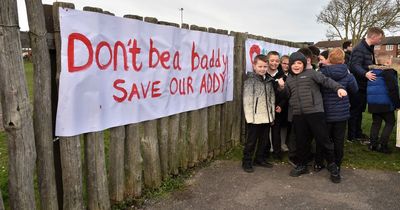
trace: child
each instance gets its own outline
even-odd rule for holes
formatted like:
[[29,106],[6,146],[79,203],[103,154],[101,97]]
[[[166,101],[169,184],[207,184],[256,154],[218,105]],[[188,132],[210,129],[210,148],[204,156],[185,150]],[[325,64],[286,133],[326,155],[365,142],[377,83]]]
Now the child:
[[[248,72],[248,78],[244,81],[243,102],[244,112],[247,124],[247,137],[243,152],[243,157],[242,166],[245,172],[254,172],[253,164],[264,167],[272,168],[272,164],[266,162],[265,152],[267,142],[269,142],[269,131],[270,123],[274,122],[275,112],[275,98],[273,86],[273,79],[267,75],[267,57],[264,55],[257,55],[254,60],[253,65],[253,72]],[[257,150],[255,155],[255,159],[253,162],[253,155],[257,143]]]
[[[267,53],[268,64],[268,68],[267,72],[270,77],[274,80],[275,102],[276,107],[275,110],[275,119],[271,127],[271,132],[273,152],[273,158],[278,160],[282,160],[281,147],[281,125],[284,119],[281,113],[283,108],[285,108],[286,98],[282,91],[278,91],[279,84],[278,86],[277,80],[285,77],[284,72],[278,68],[280,61],[279,53],[275,51],[271,51]],[[271,147],[271,144],[267,141],[267,153],[268,155]]]
[[324,50],[326,51],[321,52],[319,56],[318,57],[318,61],[319,59],[318,65],[319,69],[320,69],[325,66],[329,64],[328,63],[329,50]]
[[296,136],[296,149],[298,161],[298,165],[290,172],[290,176],[296,177],[302,174],[308,173],[307,164],[307,159],[313,135],[316,141],[321,145],[322,145],[326,156],[325,157],[328,163],[328,169],[330,172],[330,177],[332,182],[336,183],[340,182],[340,178],[337,165],[334,161],[333,144],[329,139],[325,118],[321,93],[320,92],[320,85],[336,91],[339,97],[341,98],[347,95],[347,93],[342,86],[331,79],[318,72],[305,68],[307,64],[307,59],[301,52],[296,52],[290,55],[290,73],[285,83],[283,79],[279,80],[279,86],[289,95],[289,103],[293,110],[293,123]]
[[287,55],[283,55],[281,58],[281,63],[280,61],[282,71],[284,72],[285,76],[287,76],[289,72],[289,56]]
[[[335,163],[339,168],[339,173],[343,157],[344,143],[345,134],[347,121],[350,117],[350,103],[348,97],[339,98],[335,92],[327,88],[322,88],[321,90],[323,98],[323,102],[329,137],[334,144]],[[358,85],[353,75],[349,71],[346,64],[344,64],[345,60],[345,52],[340,48],[334,48],[329,52],[327,65],[323,66],[320,70],[322,74],[334,80],[343,86],[350,94],[356,94],[358,90]],[[314,171],[318,171],[324,168],[322,156],[323,156],[322,151],[317,144],[317,153],[315,157]]]
[[[369,80],[367,86],[367,96],[368,110],[372,115],[373,120],[370,131],[370,142],[369,149],[372,151],[378,151],[387,154],[391,152],[388,146],[389,137],[395,124],[395,118],[394,111],[400,107],[397,73],[394,69],[390,67],[391,61],[389,56],[381,56],[378,60],[378,64],[386,64],[384,65],[373,65],[369,66],[372,72],[376,74],[376,80]],[[381,127],[382,120],[385,121],[385,126],[379,139],[379,131]]]

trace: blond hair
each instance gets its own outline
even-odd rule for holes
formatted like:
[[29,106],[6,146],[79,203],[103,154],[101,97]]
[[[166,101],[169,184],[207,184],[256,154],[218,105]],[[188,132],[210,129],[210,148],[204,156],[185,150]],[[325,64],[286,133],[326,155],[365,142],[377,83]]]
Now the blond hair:
[[384,65],[390,65],[391,63],[391,56],[389,55],[379,55],[378,57],[377,55],[376,62],[377,60],[377,64]]
[[343,50],[341,48],[337,47],[329,51],[328,59],[330,64],[343,64],[345,61],[345,54]]

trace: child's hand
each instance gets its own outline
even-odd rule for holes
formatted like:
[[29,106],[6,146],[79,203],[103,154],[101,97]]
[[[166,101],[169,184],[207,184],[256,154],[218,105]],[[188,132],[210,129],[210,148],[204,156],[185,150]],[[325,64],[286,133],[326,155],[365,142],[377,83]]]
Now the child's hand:
[[343,98],[343,97],[347,96],[347,91],[343,89],[339,89],[337,92],[339,98]]
[[275,112],[276,111],[278,113],[280,113],[282,110],[280,106],[276,106]]
[[279,78],[278,81],[279,86],[282,90],[284,87],[285,83],[283,79],[284,78]]

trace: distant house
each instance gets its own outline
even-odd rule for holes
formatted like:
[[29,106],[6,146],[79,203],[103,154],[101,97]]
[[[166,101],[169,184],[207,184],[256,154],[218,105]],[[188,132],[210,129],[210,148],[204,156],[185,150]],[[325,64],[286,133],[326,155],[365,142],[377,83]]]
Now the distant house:
[[383,39],[381,45],[376,45],[374,50],[377,56],[382,55],[390,55],[391,57],[400,58],[400,36],[390,36],[392,37],[387,37]]
[[[388,37],[385,37],[382,41],[381,45],[376,45],[374,51],[375,49],[375,53],[377,56],[382,55],[391,55],[389,56],[400,58],[400,36],[392,36]],[[327,41],[321,41],[316,43],[315,46],[316,46],[322,50],[331,49],[337,47],[342,47],[343,40],[329,40]]]

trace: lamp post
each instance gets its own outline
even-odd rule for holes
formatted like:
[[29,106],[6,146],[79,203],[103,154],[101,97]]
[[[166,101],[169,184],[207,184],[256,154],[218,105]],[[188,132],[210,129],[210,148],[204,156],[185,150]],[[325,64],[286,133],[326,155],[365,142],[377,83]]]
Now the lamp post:
[[183,23],[183,10],[185,9],[182,8],[178,9],[180,10],[181,20],[181,26]]

